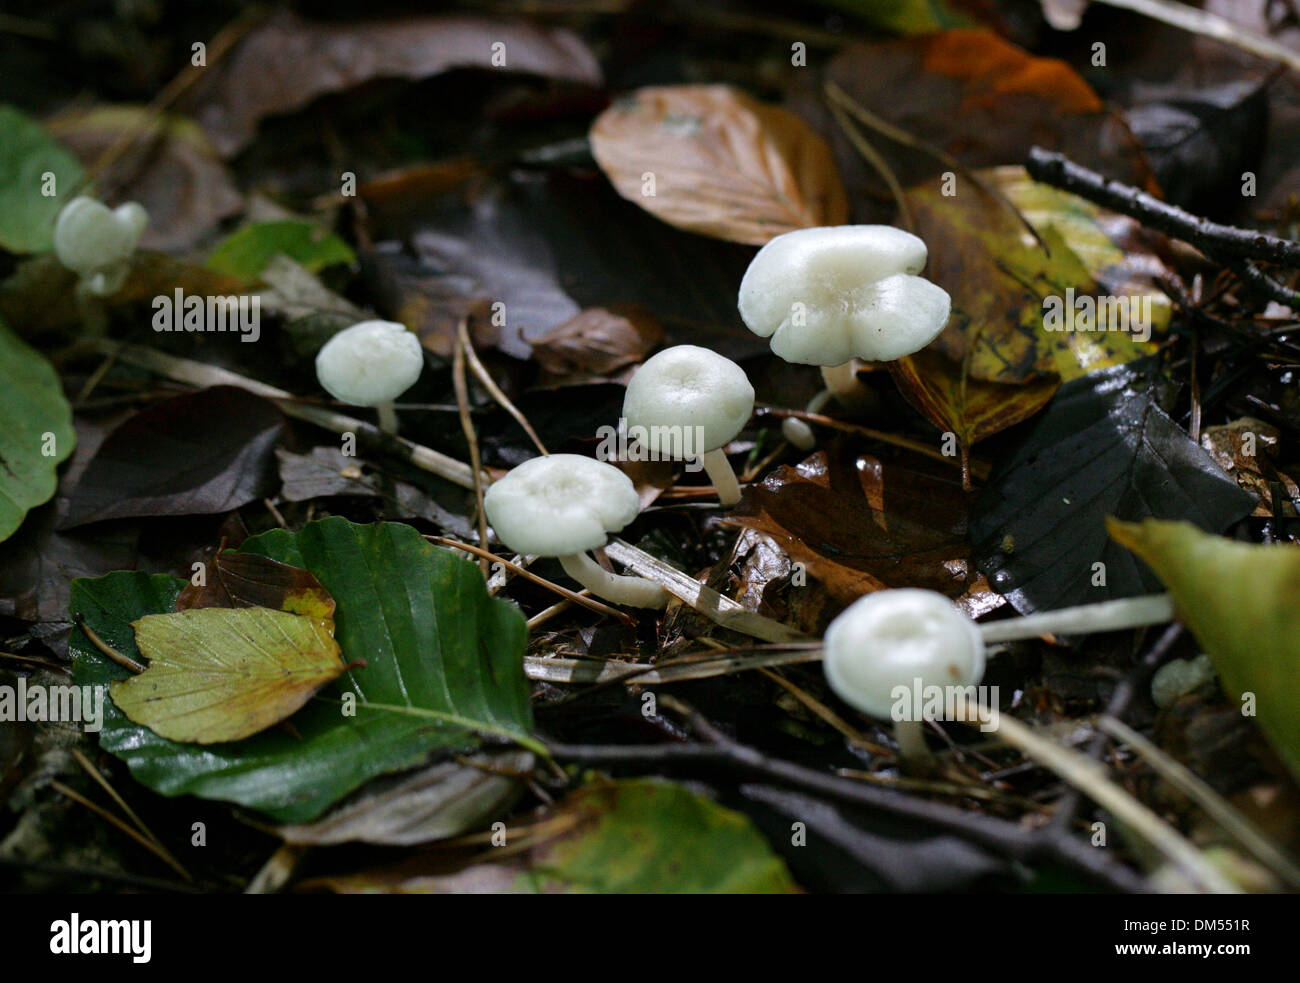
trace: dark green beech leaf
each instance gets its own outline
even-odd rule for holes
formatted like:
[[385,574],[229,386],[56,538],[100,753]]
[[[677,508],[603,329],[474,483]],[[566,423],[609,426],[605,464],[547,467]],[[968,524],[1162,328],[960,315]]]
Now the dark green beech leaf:
[[976,561],[991,586],[1023,613],[1159,591],[1161,583],[1126,550],[1108,538],[1105,522],[1108,515],[1131,522],[1147,518],[1182,519],[1215,534],[1251,513],[1255,502],[1158,405],[1151,376],[1155,363],[1146,359],[1084,376],[1063,386],[1008,458],[998,464],[972,512],[970,531]]
[[[481,746],[483,733],[512,738],[533,747],[529,688],[521,666],[527,628],[517,608],[487,594],[481,574],[472,562],[426,542],[413,527],[397,523],[356,524],[333,517],[309,524],[296,534],[277,529],[248,540],[241,548],[311,571],[336,601],[336,637],[346,662],[365,660],[365,666],[349,669],[289,719],[297,736],[276,728],[230,744],[202,746],[172,742],[129,720],[107,700],[100,745],[126,762],[137,780],[165,795],[191,794],[248,805],[283,823],[309,822],[322,814],[327,807],[375,776],[425,763],[435,753],[466,752]],[[171,612],[184,581],[168,576],[121,571],[100,578],[74,582],[71,607],[115,649],[139,659],[130,623],[144,615]],[[125,677],[126,671],[102,656],[79,631],[70,640],[77,684],[101,684]],[[356,715],[344,715],[344,694],[356,697]]]

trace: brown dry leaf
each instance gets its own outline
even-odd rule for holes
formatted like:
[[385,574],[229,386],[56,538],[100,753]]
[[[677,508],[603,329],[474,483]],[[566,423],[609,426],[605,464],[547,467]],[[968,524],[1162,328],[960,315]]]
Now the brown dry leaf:
[[[1275,459],[1279,446],[1280,431],[1270,424],[1252,417],[1243,417],[1224,425],[1207,428],[1201,436],[1200,444],[1227,473],[1234,477],[1240,487],[1260,499],[1252,515],[1264,517],[1273,517],[1273,483],[1280,483],[1284,502],[1300,502],[1300,490],[1294,480],[1277,469]],[[1291,505],[1288,511],[1288,517],[1296,517],[1295,506]]]
[[[962,28],[915,38],[859,44],[845,49],[833,59],[823,76],[875,116],[946,152],[970,168],[1022,163],[1033,144],[1061,151],[1075,161],[1127,182],[1154,188],[1140,146],[1119,114],[1108,109],[1088,84],[1066,62],[1032,55],[985,28]],[[887,188],[874,170],[867,166],[824,106],[819,83],[796,95],[794,107],[829,137],[859,220],[888,220],[893,204]],[[864,128],[863,133],[906,185],[936,178],[950,167],[932,156]]]
[[545,373],[540,385],[565,385],[605,380],[618,370],[639,362],[664,340],[663,328],[651,317],[640,310],[617,311],[601,308],[590,308],[532,341],[533,355]]
[[177,595],[175,611],[215,607],[231,608],[263,607],[300,614],[322,621],[332,634],[335,602],[319,580],[309,571],[254,553],[223,551],[217,555],[200,585],[192,581]]
[[589,133],[594,157],[620,194],[665,221],[682,229],[736,242],[761,245],[777,235],[805,227],[842,224],[848,220],[847,199],[828,146],[806,123],[789,111],[764,104],[727,85],[645,87],[616,102],[596,119]]
[[426,16],[345,23],[318,23],[304,20],[282,7],[252,31],[213,69],[197,97],[199,106],[195,116],[225,158],[236,156],[253,138],[260,119],[299,110],[324,94],[343,91],[378,78],[424,79],[455,68],[473,67],[539,75],[558,80],[596,86],[603,81],[598,63],[583,41],[570,31],[537,27],[521,20],[503,21],[471,16]]
[[748,486],[741,503],[725,521],[770,536],[793,559],[804,563],[838,601],[845,604],[864,594],[888,587],[924,587],[958,598],[979,578],[969,561],[969,545],[966,533],[967,499],[951,469],[919,457],[887,463],[866,454],[854,458],[835,451],[819,451],[796,467],[780,467],[760,483]]
[[140,137],[96,183],[110,205],[130,199],[141,204],[150,216],[141,240],[141,247],[169,252],[183,251],[196,246],[226,218],[243,210],[244,200],[210,141],[195,123],[178,115],[155,118],[149,107],[129,105],[99,106],[62,116],[50,125],[50,130],[89,167],[125,133],[141,133]]

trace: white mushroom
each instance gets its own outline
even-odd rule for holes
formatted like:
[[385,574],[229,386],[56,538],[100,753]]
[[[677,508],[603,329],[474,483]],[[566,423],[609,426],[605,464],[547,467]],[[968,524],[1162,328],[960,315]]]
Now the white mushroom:
[[377,407],[381,430],[396,434],[397,422],[393,401],[416,382],[423,367],[423,354],[418,338],[402,324],[378,320],[358,323],[335,334],[320,350],[316,359],[317,376],[322,387],[336,399],[349,405]]
[[676,459],[699,456],[725,507],[736,504],[741,496],[736,476],[722,448],[740,432],[753,412],[754,390],[743,370],[734,362],[706,348],[682,344],[660,352],[642,364],[627,387],[623,410],[629,434],[661,458]]
[[[828,388],[842,403],[851,399],[857,384],[851,360],[889,361],[911,354],[928,345],[941,333],[948,320],[951,305],[948,293],[919,274],[928,256],[922,239],[889,225],[861,225],[801,229],[778,236],[767,243],[752,260],[740,284],[738,303],[741,316],[752,332],[771,341],[772,351],[790,363],[820,365]],[[808,432],[794,425],[785,431],[800,447],[810,442]]]
[[982,677],[985,665],[985,645],[975,624],[951,600],[933,591],[909,588],[878,591],[860,598],[832,621],[824,636],[824,670],[830,687],[841,699],[869,715],[895,721],[895,735],[904,758],[918,759],[928,755],[920,720],[914,711],[915,704],[929,701],[924,695],[930,687],[973,687]]
[[585,552],[605,546],[608,534],[619,531],[636,517],[641,505],[631,480],[615,466],[579,455],[555,454],[532,459],[518,466],[489,488],[483,502],[487,516],[498,538],[514,552],[557,557],[567,574],[600,597],[629,606],[659,608],[667,603],[667,594],[660,586],[642,578],[613,575],[599,566]]
[[136,202],[126,203],[112,210],[92,197],[78,196],[66,204],[57,217],[53,232],[53,243],[56,256],[65,267],[77,274],[83,287],[91,294],[102,297],[112,294],[121,286],[148,219],[146,210]]

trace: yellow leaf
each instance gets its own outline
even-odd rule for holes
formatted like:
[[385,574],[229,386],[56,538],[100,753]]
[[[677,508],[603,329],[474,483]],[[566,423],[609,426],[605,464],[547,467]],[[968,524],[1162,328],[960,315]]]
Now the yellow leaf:
[[205,744],[239,740],[285,719],[301,707],[316,690],[345,671],[338,645],[323,622],[300,615],[261,607],[193,609],[169,614],[149,615],[133,622],[138,650],[150,660],[149,668],[139,675],[111,684],[111,697],[128,718],[171,740]]

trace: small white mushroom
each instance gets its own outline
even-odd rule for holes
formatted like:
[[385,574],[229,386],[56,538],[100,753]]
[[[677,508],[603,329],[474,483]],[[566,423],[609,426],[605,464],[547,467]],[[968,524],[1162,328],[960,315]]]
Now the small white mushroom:
[[557,557],[568,574],[599,597],[635,607],[660,608],[667,603],[667,594],[659,585],[638,577],[618,576],[605,571],[585,552],[605,546],[608,534],[618,532],[636,517],[641,505],[631,480],[615,466],[579,455],[555,454],[532,459],[518,466],[489,488],[483,501],[487,517],[499,539],[516,553]]
[[136,202],[128,202],[112,210],[97,200],[86,196],[78,196],[66,204],[57,217],[53,232],[53,243],[56,256],[65,267],[77,274],[83,287],[91,294],[102,297],[111,295],[121,286],[148,220],[147,211]]
[[921,724],[913,711],[915,690],[925,693],[927,687],[972,686],[981,680],[985,666],[985,645],[975,624],[952,601],[937,592],[911,588],[878,591],[860,598],[832,621],[824,636],[824,670],[831,689],[845,702],[870,715],[894,721],[896,738],[903,758],[918,759],[928,755]]
[[[880,224],[801,229],[778,236],[762,247],[749,266],[740,284],[738,304],[742,318],[752,332],[771,341],[772,351],[788,362],[822,366],[827,389],[843,403],[851,399],[857,385],[851,364],[854,358],[870,361],[892,361],[924,348],[941,333],[949,318],[951,303],[947,292],[918,274],[924,267],[928,253],[923,240],[900,229]],[[787,427],[787,436],[802,447],[810,442],[805,428]]]
[[741,491],[734,472],[722,449],[743,429],[753,412],[754,390],[743,370],[735,362],[706,348],[682,344],[660,352],[642,364],[627,387],[623,410],[629,433],[662,458],[677,459],[699,455],[724,507],[738,503]]
[[392,402],[416,382],[423,367],[423,354],[418,338],[402,324],[378,320],[358,323],[335,334],[320,350],[316,359],[317,376],[322,387],[336,399],[349,405],[377,407],[381,430],[396,434],[398,420]]

